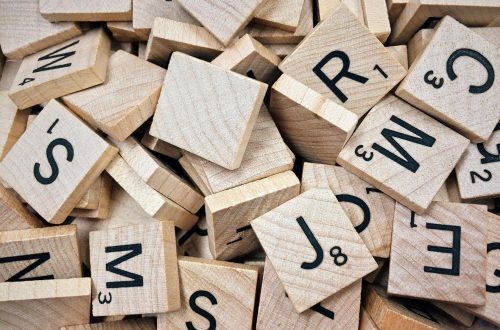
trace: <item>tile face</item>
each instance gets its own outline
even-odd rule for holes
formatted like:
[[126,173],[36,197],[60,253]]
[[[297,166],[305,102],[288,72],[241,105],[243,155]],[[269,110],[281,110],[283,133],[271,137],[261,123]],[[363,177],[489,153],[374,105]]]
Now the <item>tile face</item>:
[[90,258],[93,286],[93,315],[99,316],[145,314],[162,313],[179,309],[179,283],[177,266],[174,225],[170,220],[163,222],[142,224],[99,231],[90,233]]
[[0,164],[0,176],[29,204],[46,220],[51,223],[58,224],[62,223],[93,183],[116,154],[118,150],[110,145],[81,121],[66,108],[53,99],[45,107],[10,151],[4,158]]
[[256,21],[261,24],[280,29],[293,32],[295,31],[299,23],[302,8],[305,0],[266,0],[258,9],[255,13],[254,21]]
[[445,17],[438,25],[428,45],[412,66],[408,74],[397,89],[396,94],[410,103],[453,127],[472,141],[476,143],[486,141],[489,137],[500,119],[500,108],[496,101],[500,96],[500,84],[495,76],[495,68],[500,67],[500,53],[496,45],[489,42],[451,17]]
[[430,117],[396,97],[389,95],[372,109],[355,132],[339,155],[337,162],[345,168],[419,214],[424,212],[451,172],[469,143],[467,139]]
[[[181,53],[176,51],[172,56],[153,121],[155,131],[150,131],[152,135],[206,159],[216,164],[231,170],[237,169],[240,165],[266,91],[267,85]],[[206,136],[213,136],[218,142],[214,143]],[[190,83],[197,80],[197,84]]]
[[132,18],[132,0],[109,0],[105,1],[95,0],[90,0],[83,3],[77,0],[41,0],[39,4],[39,10],[42,16],[46,19],[53,22],[68,21],[130,21]]
[[326,188],[331,189],[363,241],[374,257],[388,258],[390,253],[391,240],[395,201],[384,193],[339,166],[333,166],[309,163],[305,163],[302,175],[302,192],[317,188]]
[[486,247],[489,215],[485,206],[470,204],[462,204],[443,202],[434,202],[423,216],[419,216],[398,203],[395,210],[388,290],[389,294],[473,305],[481,305],[485,304],[486,266]]
[[279,66],[280,70],[303,84],[360,116],[364,114],[395,86],[405,75],[406,71],[400,64],[383,46],[374,35],[370,33],[345,5],[341,3],[331,15],[318,25],[314,29],[295,50],[292,54],[283,60]]
[[83,35],[24,58],[9,92],[9,96],[18,107],[22,109],[48,101],[52,99],[103,83],[105,79],[110,47],[110,41],[103,29],[94,29]]
[[6,231],[27,229],[43,227],[43,223],[33,214],[26,207],[13,192],[10,191],[0,184],[0,231]]
[[296,311],[300,313],[338,292],[377,268],[377,264],[359,236],[332,192],[327,189],[312,189],[285,203],[251,222],[252,227],[278,275]]
[[256,266],[249,266],[240,264],[186,257],[179,257],[179,272],[181,292],[181,308],[173,312],[157,315],[157,329],[235,329],[250,330],[252,326],[252,320],[257,284],[258,271]]

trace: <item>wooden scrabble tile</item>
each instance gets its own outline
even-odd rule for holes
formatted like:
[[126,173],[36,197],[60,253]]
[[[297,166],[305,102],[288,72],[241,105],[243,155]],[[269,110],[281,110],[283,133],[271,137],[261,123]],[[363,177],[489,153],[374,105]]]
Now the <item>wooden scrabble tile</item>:
[[495,100],[500,96],[500,84],[495,82],[494,67],[500,66],[500,54],[497,50],[497,46],[490,43],[452,18],[447,15],[437,26],[430,42],[412,66],[408,74],[397,89],[396,94],[427,113],[445,122],[476,143],[486,141],[491,134],[495,126],[500,119],[500,111],[496,110]]
[[178,329],[186,327],[190,329],[235,329],[250,330],[252,326],[252,321],[258,274],[257,267],[240,264],[186,257],[180,257],[178,262],[179,266],[180,289],[181,293],[181,309],[170,313],[157,315],[157,329]]
[[485,284],[486,252],[484,248],[487,242],[488,214],[486,208],[478,205],[441,202],[433,202],[425,214],[420,216],[398,203],[395,209],[388,289],[389,294],[457,303],[464,303],[472,305],[483,305],[485,301]]
[[23,133],[25,131],[28,119],[29,111],[18,111],[17,107],[8,96],[8,91],[0,91],[0,160],[4,157]]
[[298,45],[294,44],[266,44],[265,47],[282,59],[291,54],[296,47]]
[[362,0],[362,2],[366,27],[377,37],[381,43],[385,43],[389,36],[391,32],[391,28],[386,4],[386,0]]
[[450,202],[450,195],[447,186],[446,182],[445,182],[438,191],[436,195],[434,196],[433,201]]
[[18,230],[34,228],[38,228],[43,226],[42,222],[33,214],[28,210],[24,204],[20,201],[16,195],[7,189],[0,183],[0,232],[14,230]]
[[424,212],[452,170],[467,146],[469,141],[457,133],[403,101],[389,94],[370,111],[341,152],[337,160],[340,165],[419,214]]
[[365,25],[364,12],[363,7],[362,0],[318,0],[318,16],[320,21],[322,21],[333,13],[333,12],[342,1],[361,22]]
[[160,93],[166,70],[160,67],[139,58],[122,50],[119,50],[110,56],[107,70],[106,79],[103,84],[68,95],[63,97],[63,102],[78,115],[116,140],[123,141],[153,115]]
[[475,200],[485,198],[491,198],[500,197],[500,156],[498,155],[500,148],[500,123],[496,125],[495,130],[488,140],[483,143],[469,145],[456,167],[456,176],[461,198],[465,200]]
[[148,41],[149,33],[141,33],[134,29],[131,22],[107,22],[106,24],[107,28],[111,31],[114,39],[120,42]]
[[189,13],[204,26],[224,45],[228,46],[234,38],[250,21],[253,17],[263,0],[247,0],[243,2],[239,2],[235,3],[230,0],[178,0],[179,4]]
[[400,15],[410,0],[386,0],[387,7],[390,23],[394,23]]
[[500,27],[486,27],[482,28],[471,28],[472,30],[473,31],[481,36],[485,39],[494,44],[498,47],[500,47]]
[[259,243],[250,225],[251,221],[300,194],[300,181],[291,170],[211,195],[205,198],[205,209],[210,247],[211,252],[215,259],[228,260],[244,255],[260,247]]
[[93,316],[143,314],[164,313],[180,308],[179,293],[179,285],[175,241],[175,231],[172,221],[161,222],[135,225],[105,230],[90,232],[90,258],[93,286],[93,302]]
[[77,278],[82,276],[75,225],[30,229],[4,232],[0,232],[0,282],[8,282],[57,279]]
[[77,325],[62,327],[61,330],[118,330],[137,330],[141,329],[146,330],[156,330],[156,323],[154,318],[141,318],[139,319],[130,319],[107,322],[89,324],[81,325]]
[[408,58],[408,49],[406,45],[400,45],[398,46],[392,46],[386,47],[386,48],[393,57],[397,59],[400,64],[401,64],[407,71],[409,67]]
[[246,34],[229,47],[220,55],[214,59],[211,63],[221,67],[247,76],[269,84],[274,82],[279,77],[280,73],[278,69],[278,64],[282,61],[279,57],[249,35]]
[[0,163],[0,176],[31,206],[47,221],[54,224],[62,223],[81,198],[117,153],[117,149],[110,145],[82,122],[66,108],[53,99],[47,105]]
[[74,23],[50,23],[41,16],[39,12],[39,0],[27,0],[19,1],[1,0],[0,23],[0,43],[2,46],[2,50],[6,57],[10,59],[21,59],[25,56],[39,51],[46,48],[65,41],[82,33]]
[[209,259],[213,259],[213,257],[210,250],[209,243],[207,226],[207,222],[205,217],[203,217],[190,229],[186,231],[182,231],[178,233],[177,238],[177,250],[179,255],[196,257],[200,258]]
[[[360,116],[368,111],[404,77],[406,70],[390,54],[374,35],[367,30],[344,4],[340,4],[330,16],[319,24],[300,44],[293,53],[283,60],[279,66],[280,70],[303,84]],[[343,63],[340,72],[331,62],[338,63],[338,59]]]
[[0,91],[8,91],[10,88],[12,84],[22,62],[21,60],[17,61],[7,60],[5,63],[0,80]]
[[90,187],[85,193],[82,197],[79,202],[75,207],[77,208],[84,209],[96,209],[99,203],[100,194],[101,180],[102,176],[99,176],[91,185]]
[[357,115],[310,88],[284,73],[272,87],[270,106],[270,112],[285,140],[294,152],[308,161],[330,164],[335,164],[336,159],[345,143],[354,130],[358,121]]
[[140,143],[150,150],[163,155],[174,159],[178,159],[182,157],[181,150],[178,148],[168,143],[150,135],[148,129],[143,136]]
[[434,32],[434,29],[422,29],[415,34],[409,41],[407,45],[408,47],[408,55],[409,65],[412,65],[413,63],[426,47]]
[[173,52],[178,51],[202,59],[209,61],[220,55],[225,48],[206,28],[196,25],[159,17],[156,18],[148,41],[145,55],[145,59],[149,61],[166,67]]
[[100,21],[132,21],[132,0],[106,0],[108,1],[92,0],[83,3],[77,0],[40,0],[39,7],[40,14],[46,19],[52,22],[65,21],[91,21],[95,22]]
[[[267,85],[184,54],[177,52],[172,55],[164,84],[153,120],[155,132],[150,130],[150,134],[230,170],[239,168],[267,88]],[[206,139],[208,135],[216,137],[217,143]],[[191,84],[195,80],[198,84]],[[217,89],[212,88],[217,85]]]
[[101,182],[100,182],[98,195],[99,197],[97,207],[94,209],[89,209],[75,208],[69,215],[73,217],[78,217],[96,219],[108,219],[110,211],[110,204],[111,196],[113,189],[113,181],[111,177],[106,173],[101,174]]
[[300,314],[296,312],[286,293],[280,280],[269,259],[267,258],[265,264],[263,282],[261,290],[258,316],[256,330],[273,329],[357,329],[359,321],[359,316],[361,289],[361,279],[318,304]]
[[296,29],[299,23],[301,11],[305,0],[267,0],[261,5],[255,13],[254,20],[255,21],[264,25],[288,31],[294,32]]
[[[278,275],[296,311],[300,313],[343,289],[377,268],[377,265],[332,192],[326,189],[311,189],[272,210],[251,222],[252,227]],[[326,253],[327,260],[323,261]]]
[[317,188],[324,188],[331,189],[358,233],[372,255],[377,257],[388,258],[390,253],[391,240],[395,201],[388,196],[343,168],[338,166],[332,166],[319,164],[305,163],[302,176],[302,192]]
[[249,142],[239,169],[231,171],[190,153],[186,153],[180,162],[184,169],[187,170],[186,165],[192,166],[192,172],[187,171],[190,176],[202,190],[205,195],[209,195],[215,193],[292,169],[295,158],[293,154],[284,142],[278,130],[265,105],[263,104],[250,137]]
[[144,210],[147,214],[156,219],[164,221],[174,221],[176,226],[182,229],[190,229],[198,219],[197,217],[175,203],[152,188],[145,182],[141,178],[127,163],[121,156],[116,156],[114,160],[110,163],[106,170],[111,176]]
[[432,302],[432,304],[455,321],[468,328],[471,327],[474,322],[475,318],[474,314],[469,313],[458,306],[459,305],[440,302]]
[[21,110],[31,106],[90,87],[100,84],[105,81],[110,45],[110,41],[102,29],[94,29],[83,35],[24,58],[9,93],[10,97]]
[[371,318],[367,311],[363,308],[362,307],[360,311],[360,315],[359,317],[360,319],[359,328],[357,329],[362,330],[378,330],[378,328],[375,323]]

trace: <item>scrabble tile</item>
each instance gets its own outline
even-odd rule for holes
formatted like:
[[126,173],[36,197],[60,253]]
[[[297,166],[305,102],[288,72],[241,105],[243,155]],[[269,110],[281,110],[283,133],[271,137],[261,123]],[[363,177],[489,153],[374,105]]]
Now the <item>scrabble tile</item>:
[[121,156],[116,156],[106,170],[111,176],[144,210],[150,216],[158,220],[167,221],[174,221],[176,226],[182,229],[190,229],[198,219],[197,217],[152,188],[145,182],[141,178],[127,163]]
[[401,64],[407,71],[409,67],[408,58],[408,49],[406,45],[400,45],[398,46],[394,46],[386,47],[386,48],[393,57],[397,59],[400,64]]
[[295,31],[299,23],[301,11],[305,0],[267,0],[259,7],[255,13],[254,20],[261,24],[280,29],[293,32]]
[[175,241],[175,233],[172,221],[142,224],[99,231],[90,232],[90,259],[92,275],[92,295],[93,315],[97,316],[163,313],[176,310],[180,307],[179,294],[179,285]]
[[79,202],[75,207],[77,208],[84,209],[96,209],[99,203],[101,182],[101,177],[103,176],[99,176],[92,184],[82,197]]
[[41,16],[39,12],[39,0],[27,0],[19,1],[1,0],[0,25],[0,42],[3,52],[7,58],[17,60],[21,59],[25,56],[65,41],[77,36],[82,33],[74,23],[50,23]]
[[[300,313],[343,289],[377,268],[377,265],[332,192],[326,189],[312,189],[286,202],[251,222],[252,227],[278,275],[296,311]],[[325,253],[327,260],[323,260]]]
[[72,225],[63,226],[31,229],[5,232],[0,232],[0,282],[8,282],[40,280],[59,279],[77,278],[82,276],[76,233],[76,226]]
[[173,52],[178,51],[202,59],[209,61],[221,54],[225,47],[205,28],[197,25],[186,23],[164,18],[156,18],[148,41],[145,56],[145,60],[158,64],[166,67]]
[[341,152],[337,160],[340,165],[419,214],[424,212],[452,170],[467,146],[469,141],[457,133],[398,98],[389,95],[375,106],[367,115]]
[[389,18],[391,23],[394,23],[400,15],[410,0],[386,0],[387,7]]
[[446,182],[445,182],[438,191],[436,195],[434,196],[433,201],[439,201],[446,202],[450,202],[450,195],[447,186]]
[[90,312],[91,282],[90,278],[77,278],[73,279],[63,279],[0,283],[0,327],[3,329],[33,329],[42,327],[45,329],[58,329],[63,326],[77,324],[82,324],[89,323]]
[[107,22],[106,24],[107,28],[111,31],[114,39],[120,42],[144,41],[148,41],[149,33],[141,33],[133,28],[132,22]]
[[331,164],[335,164],[336,159],[346,141],[354,130],[358,121],[357,115],[296,80],[284,73],[272,87],[270,106],[270,112],[285,140],[294,152],[308,161]]
[[102,178],[99,187],[98,197],[99,196],[97,207],[94,209],[88,209],[76,208],[71,212],[70,216],[75,217],[81,217],[86,218],[107,220],[109,215],[110,209],[110,204],[111,196],[113,189],[113,180],[106,172],[101,175]]
[[4,157],[23,133],[25,131],[29,113],[29,111],[18,111],[17,107],[8,96],[8,91],[0,91],[0,160]]
[[[280,70],[303,84],[360,116],[364,114],[372,107],[404,77],[406,70],[390,54],[374,35],[367,30],[344,4],[340,4],[330,16],[319,24],[300,44],[293,53],[283,60],[279,66]],[[338,71],[331,62],[338,63],[339,59],[342,63],[342,69]]]
[[117,330],[115,329],[124,330],[136,330],[140,329],[145,330],[156,330],[156,323],[154,318],[141,318],[139,319],[131,319],[114,321],[81,325],[77,325],[62,327],[61,330]]
[[91,0],[84,3],[77,0],[40,0],[39,7],[40,14],[46,19],[52,22],[69,21],[132,21],[132,0],[108,0],[104,2],[99,0]]
[[377,257],[388,258],[390,253],[391,240],[395,201],[388,196],[343,168],[338,166],[332,166],[319,164],[305,163],[302,175],[302,192],[317,188],[322,188],[331,189],[340,203],[343,209],[372,255]]
[[22,62],[21,60],[17,61],[7,60],[5,63],[2,74],[1,73],[0,84],[0,91],[8,91],[10,88],[12,84]]
[[220,55],[214,59],[211,63],[221,67],[247,76],[269,84],[274,82],[279,77],[280,73],[278,69],[278,65],[281,60],[278,56],[264,46],[249,35],[246,34],[229,47]]
[[474,305],[483,305],[485,301],[485,284],[486,252],[484,248],[487,242],[488,214],[484,206],[441,202],[433,202],[424,215],[420,216],[398,203],[395,209],[388,289],[389,294],[425,299],[432,299],[441,301]]
[[[164,84],[153,120],[155,132],[150,130],[150,134],[230,170],[237,169],[240,165],[267,88],[267,85],[250,78],[228,71],[190,56],[177,52],[172,55]],[[207,134],[211,136],[216,136],[217,144],[206,138]],[[199,81],[193,85],[191,81]],[[217,89],[212,88],[217,85]]]
[[495,101],[500,94],[499,84],[495,82],[494,67],[500,66],[500,54],[497,50],[497,46],[487,41],[452,18],[447,15],[438,25],[429,44],[411,68],[407,76],[397,89],[396,94],[427,113],[445,122],[476,143],[486,141],[491,134],[495,126],[500,119],[500,111],[496,106]]
[[386,4],[385,1],[387,0],[362,0],[365,22],[366,26],[370,31],[373,34],[377,37],[381,43],[385,43],[389,36],[391,32],[391,28]]
[[250,22],[263,0],[247,0],[243,2],[239,2],[235,3],[230,0],[178,0],[179,4],[189,13],[204,26],[224,45],[228,46],[237,34]]
[[413,63],[426,47],[434,32],[434,29],[422,29],[415,34],[409,41],[407,47],[408,45],[408,50],[409,64],[412,65]]
[[52,99],[103,83],[105,79],[110,47],[110,42],[103,29],[94,29],[83,35],[24,58],[9,93],[10,97],[19,108],[23,109]]
[[460,193],[460,197],[465,200],[475,200],[483,198],[489,198],[500,197],[500,158],[499,154],[500,148],[500,124],[497,124],[493,133],[486,142],[477,144],[470,144],[467,148],[464,154],[456,166],[456,171],[457,181]]
[[66,108],[53,99],[47,105],[0,163],[0,177],[4,180],[49,223],[58,224],[62,223],[79,201],[83,195],[97,178],[116,154],[117,150],[90,129]]
[[215,193],[292,169],[295,158],[293,154],[284,142],[278,130],[265,105],[262,105],[252,132],[250,136],[249,142],[239,169],[230,171],[195,155],[188,153],[179,161],[185,170],[187,170],[186,165],[193,167],[191,173],[187,171],[190,176],[202,190],[205,195],[209,195]]
[[143,136],[140,143],[150,150],[163,155],[174,159],[178,159],[182,157],[181,150],[178,148],[168,143],[150,135],[148,130]]
[[359,318],[360,318],[359,328],[357,329],[362,330],[378,330],[378,328],[368,313],[364,308],[361,308],[360,314]]
[[345,4],[358,19],[361,23],[365,24],[364,13],[363,7],[362,0],[318,0],[318,12],[319,20],[322,21],[332,14],[333,12],[341,2]]
[[207,218],[208,233],[211,252],[215,259],[228,260],[244,255],[260,247],[259,243],[250,225],[250,221],[255,219],[300,194],[300,182],[292,170],[226,190],[206,197],[205,202],[205,211]]
[[291,54],[296,47],[298,45],[294,44],[265,44],[264,46],[275,54],[282,59]]
[[16,195],[7,189],[0,183],[0,232],[14,230],[18,230],[34,228],[38,228],[43,226],[42,222],[26,208],[26,207],[19,199]]
[[337,293],[300,314],[295,311],[269,259],[266,259],[264,271],[263,284],[261,290],[258,317],[256,328],[258,330],[271,329],[357,329],[359,320],[359,314],[361,290],[361,279]]
[[500,27],[484,27],[482,28],[472,28],[472,32],[473,31],[481,36],[485,39],[494,44],[498,47],[500,47],[500,37],[499,33],[500,31]]
[[214,259],[210,250],[209,243],[207,225],[206,219],[207,218],[203,217],[190,229],[186,231],[182,231],[178,233],[177,238],[177,250],[179,255],[196,257],[200,258],[209,259]]
[[469,313],[462,309],[459,305],[440,302],[432,302],[433,305],[452,319],[458,323],[466,327],[471,327],[474,322],[475,318],[474,314]]
[[178,311],[158,315],[157,322],[157,329],[178,329],[186,327],[192,329],[235,329],[250,330],[252,326],[252,319],[257,283],[257,267],[219,261],[215,261],[188,257],[179,257],[179,271],[181,295],[181,307]]

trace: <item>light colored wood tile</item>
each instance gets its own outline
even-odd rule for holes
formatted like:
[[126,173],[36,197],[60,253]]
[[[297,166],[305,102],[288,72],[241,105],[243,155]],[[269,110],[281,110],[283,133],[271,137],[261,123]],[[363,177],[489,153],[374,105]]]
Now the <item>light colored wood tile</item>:
[[21,60],[17,61],[7,60],[4,65],[2,74],[0,80],[0,91],[8,91],[12,85],[12,83],[13,83],[18,70],[21,65],[22,61]]
[[28,119],[29,111],[18,111],[17,107],[8,96],[8,91],[0,91],[0,160],[4,157],[24,132],[26,128]]
[[391,32],[391,28],[389,20],[388,12],[386,4],[386,0],[362,0],[363,9],[364,13],[365,24],[372,34],[374,34],[381,43],[385,43],[389,36]]
[[299,23],[301,11],[305,0],[265,0],[255,13],[254,20],[255,21],[261,24],[287,31],[295,32]]
[[208,259],[214,259],[210,250],[206,218],[203,217],[190,229],[186,231],[181,231],[176,235],[177,239],[177,247],[178,255],[195,257],[199,258]]
[[70,216],[94,219],[98,219],[103,220],[108,219],[109,214],[110,210],[110,204],[111,196],[113,189],[113,181],[111,177],[106,173],[104,173],[100,176],[102,177],[98,195],[99,195],[98,206],[94,209],[84,209],[76,208],[71,212]]
[[100,323],[95,323],[82,325],[78,325],[62,327],[60,330],[123,330],[156,330],[156,320],[153,318],[143,318],[141,319],[132,319],[113,321],[108,321]]
[[378,328],[368,313],[364,308],[361,308],[360,315],[360,317],[359,330],[378,330]]
[[120,42],[148,41],[149,33],[141,33],[133,28],[132,22],[107,22],[106,27],[111,31],[113,35],[113,39],[114,39]]
[[29,211],[19,198],[12,192],[7,189],[0,183],[0,232],[14,230],[18,230],[34,228],[38,228],[43,226],[42,222],[33,214]]
[[77,208],[90,210],[95,209],[96,209],[99,203],[101,183],[101,177],[103,176],[99,176],[92,184],[82,197],[79,202],[75,207]]
[[392,46],[386,47],[386,48],[393,57],[397,59],[400,64],[401,64],[407,71],[409,67],[408,56],[408,47],[405,45],[401,45],[399,46]]
[[298,45],[294,44],[265,44],[264,46],[267,48],[282,59],[291,54],[296,47]]
[[440,302],[433,302],[432,304],[440,310],[446,314],[455,321],[468,328],[471,327],[474,322],[475,318],[473,314],[467,312],[460,307],[460,305],[446,303]]
[[180,159],[182,156],[181,150],[178,148],[168,143],[150,135],[148,129],[143,136],[140,143],[150,150],[168,157],[175,159]]
[[394,23],[400,15],[410,0],[386,0],[387,7],[389,18],[391,23]]
[[132,0],[109,0],[105,1],[95,0],[89,0],[84,3],[77,0],[40,0],[39,7],[40,14],[46,19],[52,22],[71,21],[91,21],[95,22],[104,21],[132,21]]

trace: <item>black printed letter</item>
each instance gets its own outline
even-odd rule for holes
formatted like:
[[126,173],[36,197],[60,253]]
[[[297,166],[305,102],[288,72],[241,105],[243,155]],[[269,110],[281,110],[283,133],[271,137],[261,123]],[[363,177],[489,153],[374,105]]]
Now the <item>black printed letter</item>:
[[143,277],[137,274],[122,270],[123,269],[116,268],[116,266],[130,259],[142,254],[142,244],[129,244],[131,245],[110,246],[105,248],[106,253],[129,251],[130,252],[106,264],[106,271],[107,271],[132,279],[129,281],[121,281],[107,282],[105,286],[109,289],[113,288],[132,287],[139,287],[143,286]]
[[451,231],[453,234],[453,243],[452,247],[443,247],[431,245],[427,246],[427,250],[431,252],[448,253],[452,254],[452,265],[451,269],[446,268],[432,267],[428,266],[424,266],[424,272],[440,274],[454,276],[460,276],[460,264],[461,242],[461,227],[453,225],[446,225],[431,223],[426,223],[426,228],[428,229],[446,231]]
[[[204,297],[210,300],[212,305],[217,305],[217,301],[215,297],[209,292],[204,290],[200,290],[193,293],[189,299],[189,304],[191,309],[196,313],[205,318],[209,321],[209,325],[208,330],[216,330],[216,321],[214,317],[210,313],[199,307],[196,303],[196,299],[200,297]],[[196,330],[191,321],[185,323],[188,330]]]

